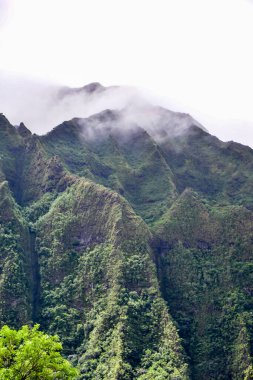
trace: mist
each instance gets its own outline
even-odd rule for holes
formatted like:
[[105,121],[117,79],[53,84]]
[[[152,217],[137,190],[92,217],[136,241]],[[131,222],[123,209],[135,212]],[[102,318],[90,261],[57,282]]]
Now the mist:
[[108,121],[112,128],[126,132],[137,126],[141,127],[150,133],[155,139],[163,138],[164,134],[168,133],[176,135],[181,133],[193,124],[201,126],[198,122],[192,119],[190,115],[173,112],[159,106],[158,99],[149,95],[147,96],[141,91],[133,87],[127,86],[115,86],[105,87],[100,84],[95,82],[84,86],[80,88],[70,88],[62,85],[36,81],[13,76],[11,77],[1,74],[0,77],[0,110],[9,120],[14,125],[18,125],[22,122],[34,133],[41,135],[45,134],[61,123],[74,118],[83,119],[106,110],[120,111],[120,117],[115,120],[107,120],[96,117],[89,124],[89,132],[86,125],[86,134],[94,138],[94,132],[97,137],[108,130]]
[[[117,126],[126,132],[135,125],[141,127],[151,134],[154,139],[161,140],[168,133],[175,135],[182,133],[194,124],[225,141],[233,140],[253,147],[253,124],[250,120],[235,119],[231,120],[216,118],[173,101],[169,98],[156,96],[150,91],[129,86],[112,86],[106,87],[96,82],[77,88],[71,88],[62,84],[30,78],[0,71],[0,110],[13,125],[18,125],[22,122],[35,134],[44,135],[62,122],[76,118],[87,118],[108,109],[117,111],[121,111],[121,121]],[[101,128],[107,129],[97,121],[96,129],[101,135]],[[90,131],[88,135],[92,136],[94,132]],[[116,127],[116,123],[112,124]]]
[[[43,134],[64,120],[74,117],[85,117],[104,108],[114,108],[118,106],[110,103],[101,107],[101,103],[109,102],[101,97],[94,102],[86,99],[84,110],[83,99],[72,94],[59,101],[58,92],[63,85],[80,87],[93,81],[98,81],[107,86],[124,84],[147,89],[159,98],[155,103],[173,111],[189,113],[213,134],[225,141],[232,140],[253,146],[253,123],[252,100],[253,77],[252,73],[253,59],[251,36],[253,32],[253,2],[246,0],[208,0],[204,2],[200,0],[160,1],[119,2],[115,0],[89,2],[77,0],[74,7],[69,0],[39,0],[35,2],[31,0],[0,0],[0,110],[16,125],[22,120],[34,133]],[[15,73],[28,77],[31,80],[20,80]],[[39,86],[32,85],[33,78],[42,78],[41,82],[34,80]],[[117,98],[128,97],[120,92]]]
[[46,133],[62,122],[76,117],[80,118],[84,118],[96,113],[98,113],[105,109],[121,109],[131,104],[137,104],[142,102],[141,96],[136,89],[129,87],[112,87],[106,88],[96,83],[91,86],[85,86],[82,88],[69,88],[62,85],[43,82],[39,82],[15,76],[7,76],[3,72],[0,75],[0,110],[9,120],[14,125],[18,125],[22,122],[34,133],[41,135]]

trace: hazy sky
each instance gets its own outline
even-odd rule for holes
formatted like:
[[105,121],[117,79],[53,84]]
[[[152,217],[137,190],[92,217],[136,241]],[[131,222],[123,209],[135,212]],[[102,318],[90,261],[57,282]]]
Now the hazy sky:
[[118,84],[133,85],[144,89],[158,97],[160,103],[176,110],[189,112],[204,125],[212,133],[224,140],[234,140],[253,146],[253,0],[108,0],[0,0],[0,71],[23,75],[72,86],[81,86],[90,82],[98,81],[105,85]]

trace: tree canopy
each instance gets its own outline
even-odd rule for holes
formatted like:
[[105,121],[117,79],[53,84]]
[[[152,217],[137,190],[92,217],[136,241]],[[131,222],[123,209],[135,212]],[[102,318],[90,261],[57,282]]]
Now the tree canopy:
[[77,379],[78,373],[77,369],[73,368],[70,362],[69,362],[61,356],[62,345],[59,340],[58,336],[50,336],[39,330],[39,324],[33,327],[25,326],[18,330],[14,330],[5,325],[0,331],[0,380],[37,380],[41,379],[46,380]]

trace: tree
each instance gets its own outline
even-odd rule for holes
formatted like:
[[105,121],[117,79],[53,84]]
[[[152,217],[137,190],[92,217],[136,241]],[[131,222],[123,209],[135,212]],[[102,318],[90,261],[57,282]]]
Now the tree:
[[7,326],[2,327],[0,331],[0,380],[48,380],[77,379],[78,375],[78,371],[65,359],[61,355],[62,346],[59,340],[58,336],[50,336],[38,330],[40,325],[35,325],[34,327],[24,326],[19,331],[11,329]]

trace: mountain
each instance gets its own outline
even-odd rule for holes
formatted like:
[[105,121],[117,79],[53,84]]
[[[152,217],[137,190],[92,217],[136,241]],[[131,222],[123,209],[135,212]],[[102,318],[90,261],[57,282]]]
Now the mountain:
[[[40,323],[44,331],[59,334],[64,346],[64,352],[81,370],[81,379],[135,380],[203,380],[248,380],[253,378],[252,358],[253,344],[253,281],[252,238],[253,218],[252,177],[253,151],[248,147],[232,142],[225,143],[212,136],[188,114],[178,114],[162,108],[144,104],[134,107],[130,104],[122,109],[105,109],[86,118],[75,118],[64,122],[42,136],[32,134],[23,123],[14,128],[4,116],[0,115],[0,235],[1,256],[0,277],[0,323],[16,327],[26,323]],[[65,89],[60,96],[85,91],[93,94],[106,92],[106,88],[98,84],[92,84],[80,89]]]

